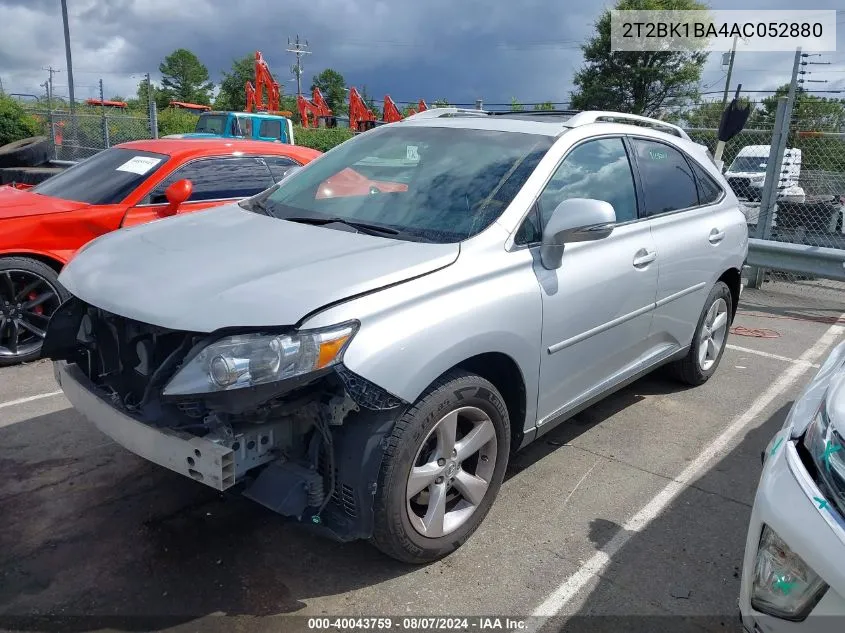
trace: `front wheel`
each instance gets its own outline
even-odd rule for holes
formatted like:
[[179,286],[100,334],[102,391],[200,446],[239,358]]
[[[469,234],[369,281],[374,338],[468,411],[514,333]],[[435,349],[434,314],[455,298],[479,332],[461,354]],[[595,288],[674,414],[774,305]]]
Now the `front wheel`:
[[55,311],[68,297],[67,291],[59,284],[56,272],[41,261],[23,257],[0,258],[0,367],[37,360],[40,356],[43,341],[50,318]]
[[733,315],[732,296],[728,286],[719,280],[713,287],[702,310],[689,351],[686,357],[669,366],[677,379],[686,384],[696,386],[703,384],[715,373],[725,348]]
[[375,502],[374,544],[387,555],[404,562],[420,564],[440,559],[455,550],[469,538],[485,517],[497,494],[503,480],[510,449],[510,430],[508,414],[503,398],[489,381],[468,372],[455,371],[438,380],[396,423],[385,452]]

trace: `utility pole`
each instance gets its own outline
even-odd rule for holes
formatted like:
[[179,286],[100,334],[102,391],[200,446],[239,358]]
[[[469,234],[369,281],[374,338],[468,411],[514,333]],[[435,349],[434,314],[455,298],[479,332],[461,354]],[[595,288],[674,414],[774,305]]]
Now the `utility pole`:
[[287,52],[295,53],[297,60],[296,64],[292,68],[292,70],[296,76],[297,86],[297,95],[302,96],[301,82],[302,70],[301,59],[302,55],[311,54],[311,51],[305,50],[309,47],[307,40],[302,45],[298,33],[296,36],[295,43],[291,43],[290,38],[288,38],[288,47]]
[[47,90],[48,96],[48,100],[50,99],[53,92],[53,75],[62,71],[55,69],[51,66],[46,68],[42,67],[42,70],[49,71],[49,77],[48,81],[49,83],[49,87]]
[[68,83],[71,117],[73,117],[75,104],[74,85],[72,67],[72,60],[68,16],[66,0],[60,0],[61,4],[64,34],[67,70],[68,76]]
[[732,48],[730,53],[729,62],[726,79],[722,103],[723,112],[727,104],[727,100],[729,92],[731,78],[735,56],[738,36],[734,36]]

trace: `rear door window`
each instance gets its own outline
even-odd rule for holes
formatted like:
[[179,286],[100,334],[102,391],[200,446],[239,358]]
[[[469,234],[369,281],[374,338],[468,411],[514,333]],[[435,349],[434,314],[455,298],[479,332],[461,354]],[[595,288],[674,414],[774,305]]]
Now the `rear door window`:
[[169,185],[181,179],[189,179],[194,187],[188,202],[245,198],[257,194],[273,185],[274,181],[269,169],[262,159],[253,157],[204,158],[190,163],[173,172],[158,185],[148,198],[150,204],[167,204],[165,192]]
[[262,120],[260,125],[259,136],[263,138],[267,138],[280,139],[282,135],[282,130],[281,121],[275,120]]
[[653,216],[698,206],[699,202],[696,178],[687,160],[681,152],[665,143],[648,139],[633,138],[632,142],[644,192],[644,208],[646,217]]

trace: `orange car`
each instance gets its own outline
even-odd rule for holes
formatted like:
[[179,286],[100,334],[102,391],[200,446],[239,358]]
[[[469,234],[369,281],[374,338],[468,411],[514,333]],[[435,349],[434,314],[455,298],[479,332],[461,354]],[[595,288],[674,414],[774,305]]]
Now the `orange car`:
[[320,155],[319,151],[300,146],[234,139],[160,139],[128,142],[103,151],[34,187],[0,186],[0,366],[38,359],[48,320],[67,295],[57,280],[60,270],[83,245],[107,232],[181,213],[189,213],[254,195],[277,183],[292,167],[304,165]]

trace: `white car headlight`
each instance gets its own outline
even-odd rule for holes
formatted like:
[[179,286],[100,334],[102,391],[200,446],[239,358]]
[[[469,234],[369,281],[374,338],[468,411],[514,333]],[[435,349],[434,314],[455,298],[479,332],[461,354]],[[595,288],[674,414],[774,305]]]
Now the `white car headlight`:
[[815,465],[816,473],[815,480],[820,489],[845,517],[845,445],[842,438],[832,425],[823,399],[820,407],[806,431],[803,440],[803,446],[809,454]]
[[752,587],[751,605],[757,611],[783,619],[794,621],[804,620],[823,596],[828,586],[770,527],[764,526],[758,548]]
[[288,334],[273,334],[251,333],[224,337],[204,347],[179,370],[162,391],[164,396],[216,393],[267,384],[301,376],[332,366],[340,361],[357,328],[354,322],[325,329],[293,332]]

